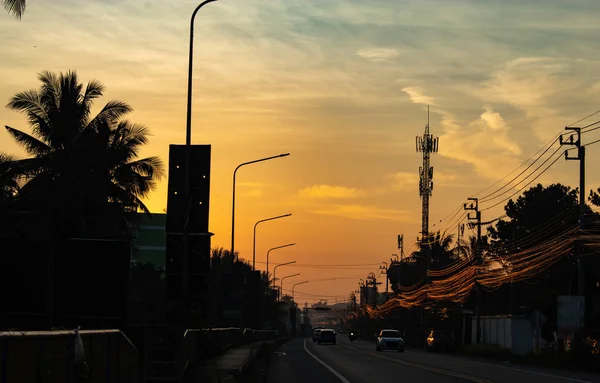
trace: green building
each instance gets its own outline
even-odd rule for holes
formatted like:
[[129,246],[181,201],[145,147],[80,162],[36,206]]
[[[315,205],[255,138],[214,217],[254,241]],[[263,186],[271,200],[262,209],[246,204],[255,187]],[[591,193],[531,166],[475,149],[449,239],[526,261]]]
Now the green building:
[[163,269],[165,268],[166,246],[166,236],[165,231],[167,214],[161,213],[153,213],[149,215],[141,213],[138,218],[138,222],[133,232],[132,261],[140,263],[151,263]]

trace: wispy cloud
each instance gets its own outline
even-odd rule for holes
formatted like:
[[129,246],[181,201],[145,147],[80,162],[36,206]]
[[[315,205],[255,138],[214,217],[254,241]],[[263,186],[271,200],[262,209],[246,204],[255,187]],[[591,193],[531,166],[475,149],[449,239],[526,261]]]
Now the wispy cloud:
[[435,101],[433,97],[428,96],[424,94],[423,90],[419,87],[405,87],[401,90],[408,95],[410,99],[410,101],[416,104],[429,105],[435,105]]
[[300,196],[305,198],[328,199],[326,198],[337,199],[348,199],[361,197],[365,195],[364,191],[354,188],[350,188],[342,186],[332,186],[324,184],[319,185],[315,185],[301,189],[299,192]]
[[344,205],[340,204],[341,205],[332,205],[312,210],[311,211],[312,213],[317,214],[333,216],[358,220],[390,220],[402,222],[409,222],[415,219],[415,216],[409,212],[401,210],[387,209],[371,205],[348,204]]
[[374,48],[364,48],[357,51],[357,55],[364,58],[375,62],[379,62],[389,60],[400,56],[400,53],[398,49],[393,48],[379,47]]

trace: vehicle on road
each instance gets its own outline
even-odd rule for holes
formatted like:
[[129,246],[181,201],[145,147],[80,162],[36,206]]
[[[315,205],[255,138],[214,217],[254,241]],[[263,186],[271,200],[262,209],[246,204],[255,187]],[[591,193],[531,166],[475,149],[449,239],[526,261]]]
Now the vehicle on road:
[[320,335],[318,341],[319,344],[326,343],[331,343],[335,345],[336,343],[336,332],[332,329],[325,329],[321,330]]
[[448,352],[453,350],[454,346],[454,341],[452,335],[448,331],[433,329],[427,338],[427,351],[444,351]]
[[312,335],[313,342],[315,342],[319,341],[321,332],[322,332],[322,329],[318,328],[319,329],[315,329]]
[[349,335],[349,339],[351,342],[357,339],[358,339],[358,332],[354,330],[350,330]]
[[383,329],[380,333],[376,340],[376,351],[390,350],[394,350],[400,352],[405,352],[405,344],[400,332],[398,330],[390,329]]

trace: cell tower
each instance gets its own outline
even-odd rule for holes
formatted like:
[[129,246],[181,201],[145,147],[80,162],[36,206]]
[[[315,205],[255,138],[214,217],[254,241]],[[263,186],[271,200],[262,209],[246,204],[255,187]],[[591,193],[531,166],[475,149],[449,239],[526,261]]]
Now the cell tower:
[[429,233],[429,198],[432,194],[433,186],[433,168],[430,164],[430,154],[438,152],[439,138],[434,136],[429,133],[429,105],[428,108],[428,121],[423,136],[416,136],[416,150],[423,153],[423,166],[419,168],[420,177],[419,190],[422,202],[422,235],[421,240],[425,241]]

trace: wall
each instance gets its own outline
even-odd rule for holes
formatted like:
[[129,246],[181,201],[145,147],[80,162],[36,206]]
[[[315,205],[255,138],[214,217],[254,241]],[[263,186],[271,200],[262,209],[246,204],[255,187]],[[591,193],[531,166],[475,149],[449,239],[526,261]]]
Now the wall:
[[[77,373],[75,361],[75,345],[76,335],[75,331],[62,331],[18,332],[0,332],[0,383],[23,382],[75,382],[75,377]],[[138,354],[136,349],[126,337],[118,330],[82,330],[80,333],[89,370],[87,374],[90,383],[140,383]]]
[[[500,316],[481,316],[481,343],[484,344],[496,345],[505,348],[510,349],[512,354],[517,355],[524,355],[530,353],[533,348],[532,326],[528,319],[522,317]],[[474,343],[476,339],[476,318],[472,317],[472,322],[471,335]]]

